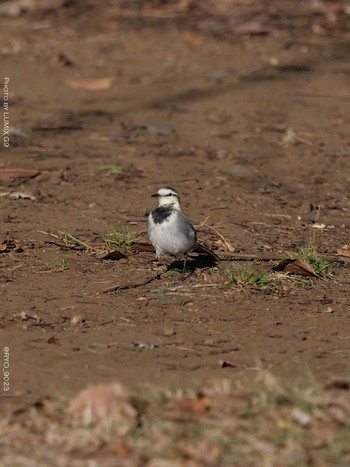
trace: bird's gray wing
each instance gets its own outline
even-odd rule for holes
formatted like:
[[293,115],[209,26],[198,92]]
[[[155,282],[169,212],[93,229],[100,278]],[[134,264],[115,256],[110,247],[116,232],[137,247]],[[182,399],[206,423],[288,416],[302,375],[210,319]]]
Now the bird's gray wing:
[[187,216],[182,211],[178,211],[177,213],[176,220],[176,229],[179,235],[183,236],[188,242],[193,243],[193,247],[195,245],[197,241],[196,234],[195,230],[191,222]]

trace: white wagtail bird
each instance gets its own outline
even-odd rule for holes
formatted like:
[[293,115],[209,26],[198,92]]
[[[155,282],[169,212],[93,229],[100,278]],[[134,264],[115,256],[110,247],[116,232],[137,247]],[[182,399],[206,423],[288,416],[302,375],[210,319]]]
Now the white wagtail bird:
[[158,207],[151,212],[148,217],[148,232],[149,238],[156,251],[156,257],[158,261],[161,255],[168,254],[175,256],[181,255],[184,259],[183,273],[186,267],[187,253],[192,250],[209,255],[213,260],[218,261],[219,259],[215,254],[198,243],[196,232],[190,220],[182,210],[180,204],[180,198],[178,193],[175,189],[168,187],[158,189],[157,193],[151,196],[158,198]]

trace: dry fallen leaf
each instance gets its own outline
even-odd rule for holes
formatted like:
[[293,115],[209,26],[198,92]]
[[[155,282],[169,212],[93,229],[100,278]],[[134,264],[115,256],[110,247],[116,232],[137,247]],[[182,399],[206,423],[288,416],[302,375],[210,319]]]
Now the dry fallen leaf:
[[207,412],[210,407],[211,406],[213,401],[209,397],[203,396],[205,397],[200,397],[196,399],[186,398],[180,400],[179,403],[180,407],[185,410],[188,411],[199,413],[203,413]]
[[136,251],[147,252],[155,252],[155,250],[153,246],[151,244],[147,243],[139,242],[137,242],[132,245],[132,249]]
[[39,170],[31,169],[7,168],[3,168],[1,169],[0,170],[0,178],[6,179],[27,178],[32,178],[37,176],[40,172]]
[[320,277],[319,276],[311,265],[305,261],[301,259],[297,259],[287,258],[279,263],[278,265],[274,267],[274,271],[282,271],[291,274],[296,274],[304,276]]
[[110,451],[114,453],[119,457],[123,457],[123,458],[131,456],[133,450],[131,445],[125,441],[120,441],[110,447],[109,450]]
[[107,90],[111,88],[113,80],[112,78],[103,78],[101,79],[66,80],[65,83],[66,85],[74,89],[83,89],[92,91]]
[[339,256],[350,257],[350,250],[349,245],[345,244],[344,246],[337,250],[337,253]]
[[190,32],[187,31],[182,34],[184,40],[188,45],[193,46],[198,46],[202,44],[202,40],[201,37],[195,35]]
[[88,424],[96,422],[99,420],[110,418],[119,418],[122,416],[133,419],[137,416],[136,409],[130,404],[128,396],[123,386],[119,383],[113,383],[109,384],[103,384],[91,386],[79,392],[72,402],[69,410],[72,416],[77,419],[80,419]]

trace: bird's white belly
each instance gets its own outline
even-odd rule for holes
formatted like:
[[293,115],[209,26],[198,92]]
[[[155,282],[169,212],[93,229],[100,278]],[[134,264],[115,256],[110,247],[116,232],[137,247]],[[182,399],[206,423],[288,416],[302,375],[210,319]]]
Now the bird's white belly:
[[192,250],[196,243],[195,233],[191,231],[185,235],[182,231],[178,231],[174,226],[171,220],[166,220],[160,226],[159,223],[153,231],[150,239],[152,243],[160,254],[167,254],[176,255],[186,253],[191,250]]

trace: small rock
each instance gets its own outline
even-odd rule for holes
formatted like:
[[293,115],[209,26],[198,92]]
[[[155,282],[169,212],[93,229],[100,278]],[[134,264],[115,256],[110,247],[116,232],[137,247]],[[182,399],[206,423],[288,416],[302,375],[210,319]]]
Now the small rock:
[[312,418],[310,415],[303,411],[299,409],[295,408],[291,413],[291,418],[296,422],[305,427],[306,426],[310,425]]
[[82,316],[77,314],[72,316],[70,321],[70,325],[75,326],[76,326],[82,322]]

